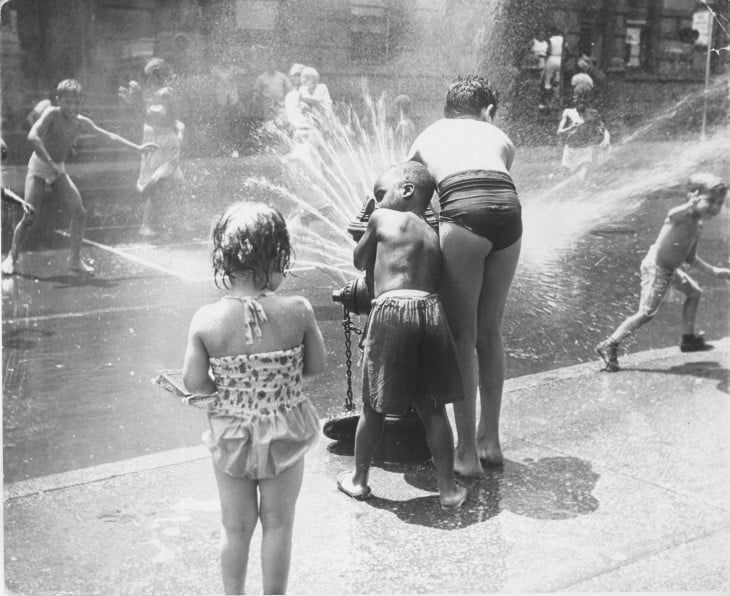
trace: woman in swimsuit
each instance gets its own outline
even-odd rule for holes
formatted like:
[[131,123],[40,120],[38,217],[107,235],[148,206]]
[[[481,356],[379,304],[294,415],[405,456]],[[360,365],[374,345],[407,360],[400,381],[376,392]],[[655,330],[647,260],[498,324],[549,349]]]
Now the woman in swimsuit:
[[[440,238],[443,266],[439,291],[456,344],[467,399],[453,405],[458,438],[453,469],[464,475],[481,475],[483,464],[500,465],[503,459],[499,438],[499,421],[505,365],[501,326],[507,296],[519,259],[522,231],[521,206],[509,172],[516,151],[510,139],[492,123],[497,104],[497,94],[481,75],[456,79],[448,88],[444,118],[432,124],[417,137],[409,153],[410,158],[423,163],[437,183],[440,205]],[[477,373],[482,411],[476,426],[476,405]]]

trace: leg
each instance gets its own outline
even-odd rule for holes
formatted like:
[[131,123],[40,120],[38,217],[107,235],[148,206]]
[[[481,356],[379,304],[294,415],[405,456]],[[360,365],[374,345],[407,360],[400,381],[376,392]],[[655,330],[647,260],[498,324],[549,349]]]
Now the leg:
[[609,337],[609,341],[617,344],[627,337],[637,329],[652,320],[653,315],[648,315],[640,310],[627,318]]
[[481,410],[477,433],[477,449],[480,460],[485,460],[487,464],[498,465],[502,463],[502,455],[499,438],[499,421],[505,369],[505,359],[502,335],[502,319],[507,297],[518,262],[521,248],[521,239],[510,246],[501,250],[491,252],[485,262],[483,281],[479,300],[478,319],[477,353],[479,365],[479,378]]
[[153,196],[153,191],[149,187],[144,190],[142,194],[145,199],[142,211],[142,220],[139,232],[140,236],[150,237],[155,235],[152,225]]
[[83,205],[80,193],[68,175],[63,175],[58,178],[53,186],[69,212],[71,217],[71,225],[70,229],[71,241],[69,260],[69,268],[88,273],[94,272],[92,268],[82,261],[80,254],[81,246],[83,239],[86,216],[86,211]]
[[26,177],[25,186],[25,200],[35,208],[35,213],[28,213],[24,212],[14,231],[9,252],[1,267],[3,274],[11,275],[15,273],[19,256],[23,249],[28,232],[36,220],[38,211],[45,192],[45,181],[41,178],[33,175]]
[[340,489],[352,496],[356,495],[369,496],[370,492],[368,485],[368,480],[370,465],[383,431],[385,416],[377,412],[365,402],[358,423],[355,436],[355,473],[342,475],[339,480]]
[[225,594],[243,594],[244,590],[250,543],[258,518],[257,481],[227,475],[214,466],[220,496],[222,523],[220,545],[220,561],[223,585]]
[[682,271],[678,271],[672,286],[685,295],[685,301],[683,307],[681,333],[686,336],[695,336],[695,322],[700,299],[702,295],[702,290],[695,280]]
[[274,478],[258,481],[261,495],[260,514],[263,529],[261,558],[262,564],[264,594],[284,594],[287,587],[292,545],[292,534],[296,503],[303,478],[304,458]]
[[475,352],[477,332],[477,310],[484,272],[484,261],[491,249],[491,242],[453,223],[442,222],[440,226],[440,239],[442,254],[442,269],[439,292],[454,340],[464,385],[465,399],[453,404],[458,439],[454,459],[454,470],[460,474],[476,476],[482,473],[476,447],[476,371]]
[[429,448],[433,458],[436,470],[441,503],[445,508],[456,508],[462,505],[466,497],[466,489],[457,485],[454,479],[454,446],[452,430],[444,406],[440,405],[435,408],[430,404],[425,402],[414,403],[414,407],[423,423]]

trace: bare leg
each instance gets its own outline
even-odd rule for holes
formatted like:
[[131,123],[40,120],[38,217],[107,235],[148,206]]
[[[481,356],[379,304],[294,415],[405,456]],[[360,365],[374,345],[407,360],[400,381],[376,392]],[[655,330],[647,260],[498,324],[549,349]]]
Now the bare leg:
[[674,286],[681,292],[685,294],[686,298],[683,306],[681,332],[684,335],[690,335],[694,336],[695,332],[695,324],[698,307],[702,294],[702,290],[698,284],[692,279],[688,277],[682,283],[678,283]]
[[478,320],[477,353],[479,365],[479,376],[481,411],[477,432],[477,449],[480,460],[492,465],[499,465],[503,460],[499,437],[499,423],[505,368],[505,358],[501,327],[506,300],[518,262],[521,246],[521,239],[512,245],[499,251],[492,251],[486,259],[482,288],[479,301]]
[[16,272],[19,256],[24,247],[27,234],[35,222],[45,191],[45,181],[41,178],[34,176],[27,176],[25,183],[25,200],[35,208],[35,213],[30,213],[24,212],[14,231],[10,249],[6,258],[2,263],[1,269],[3,274],[11,275]]
[[365,403],[357,426],[355,438],[355,470],[352,476],[352,487],[347,487],[361,492],[367,489],[370,465],[383,431],[385,416],[377,412]]
[[458,438],[454,459],[454,470],[462,475],[477,476],[482,474],[476,446],[476,368],[475,353],[477,333],[477,309],[484,271],[484,261],[491,249],[491,242],[455,224],[443,221],[440,225],[440,239],[442,254],[442,270],[439,292],[454,339],[465,391],[465,399],[453,404]]
[[653,317],[647,315],[640,311],[628,317],[610,336],[609,340],[615,343],[619,343],[640,327],[652,320]]
[[243,594],[244,590],[250,543],[259,516],[258,505],[257,481],[229,476],[214,467],[221,504],[222,524],[220,542],[220,561],[223,585],[225,594]]
[[63,175],[58,178],[54,185],[56,192],[65,205],[71,216],[70,237],[71,244],[68,262],[69,268],[83,272],[93,272],[93,269],[82,260],[80,256],[80,252],[83,239],[86,216],[86,211],[83,205],[79,191],[68,175]]
[[454,479],[454,442],[451,428],[444,406],[439,406],[434,409],[430,404],[413,404],[424,425],[427,440],[435,465],[441,504],[445,507],[457,507],[462,504],[466,496],[466,489],[457,485]]
[[292,534],[296,504],[302,482],[304,466],[304,458],[274,478],[259,480],[259,488],[261,496],[260,507],[260,514],[263,532],[261,556],[264,594],[284,594],[287,588],[292,546]]

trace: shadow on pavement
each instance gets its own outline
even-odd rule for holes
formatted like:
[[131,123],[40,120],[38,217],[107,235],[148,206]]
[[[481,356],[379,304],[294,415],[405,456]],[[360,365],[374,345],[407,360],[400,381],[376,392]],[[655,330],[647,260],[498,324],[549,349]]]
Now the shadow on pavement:
[[730,395],[730,371],[717,361],[696,361],[673,366],[667,369],[658,369],[631,367],[623,368],[624,371],[646,372],[651,373],[671,374],[685,376],[690,375],[700,378],[720,381],[717,386],[717,390]]
[[59,284],[53,289],[64,289],[72,287],[81,287],[86,286],[106,288],[116,287],[120,282],[129,279],[136,279],[127,277],[113,278],[104,278],[91,275],[82,275],[66,274],[46,276],[40,276],[29,274],[16,273],[15,276],[26,280],[38,282],[55,283]]
[[[599,501],[591,494],[600,475],[593,471],[590,462],[574,457],[548,457],[535,461],[528,459],[523,463],[506,460],[502,467],[487,468],[482,478],[457,478],[470,491],[464,506],[454,513],[441,510],[438,494],[400,501],[374,497],[366,502],[373,507],[390,511],[405,523],[450,530],[461,528],[489,520],[505,509],[515,514],[537,519],[563,520],[591,513],[599,507]],[[391,472],[402,472],[407,483],[420,489],[437,492],[435,475],[432,465],[424,464],[416,466],[380,466]]]
[[3,349],[29,350],[35,347],[49,337],[55,335],[54,332],[33,328],[22,327],[24,328],[9,329],[3,333]]

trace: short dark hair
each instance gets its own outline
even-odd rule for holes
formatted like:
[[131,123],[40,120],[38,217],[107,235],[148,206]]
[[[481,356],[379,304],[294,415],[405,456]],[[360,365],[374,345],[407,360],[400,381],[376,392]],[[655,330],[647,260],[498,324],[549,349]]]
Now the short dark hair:
[[463,115],[479,116],[482,110],[490,105],[494,106],[495,113],[498,103],[498,92],[492,87],[487,79],[480,75],[469,75],[465,77],[459,76],[448,86],[444,111],[445,118],[453,118]]
[[58,83],[56,90],[56,97],[59,98],[66,96],[74,96],[79,97],[82,93],[82,86],[77,80],[73,79],[65,79]]
[[285,220],[279,211],[263,203],[240,201],[227,208],[218,220],[213,230],[212,237],[214,245],[212,259],[216,286],[220,286],[219,281],[227,288],[231,280],[237,273],[252,272],[255,281],[266,286],[272,273],[285,273],[289,266],[291,255],[290,240]]
[[413,184],[416,188],[428,194],[429,198],[435,190],[435,183],[426,166],[419,162],[412,160],[408,160],[390,166],[386,172],[387,175],[396,178],[402,183],[408,182]]
[[691,175],[688,182],[688,191],[693,192],[697,191],[715,195],[726,195],[728,191],[728,184],[714,174],[706,172],[701,172]]

